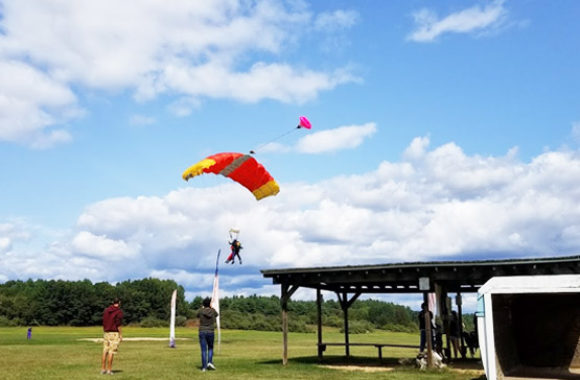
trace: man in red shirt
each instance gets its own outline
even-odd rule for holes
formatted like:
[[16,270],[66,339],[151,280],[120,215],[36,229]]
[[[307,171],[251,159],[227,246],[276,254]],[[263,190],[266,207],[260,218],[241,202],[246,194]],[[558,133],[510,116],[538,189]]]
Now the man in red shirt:
[[101,368],[101,374],[113,374],[112,369],[112,365],[114,356],[117,352],[119,344],[122,340],[122,331],[121,327],[122,323],[123,313],[120,307],[120,300],[116,298],[111,305],[103,311],[103,318],[104,341]]

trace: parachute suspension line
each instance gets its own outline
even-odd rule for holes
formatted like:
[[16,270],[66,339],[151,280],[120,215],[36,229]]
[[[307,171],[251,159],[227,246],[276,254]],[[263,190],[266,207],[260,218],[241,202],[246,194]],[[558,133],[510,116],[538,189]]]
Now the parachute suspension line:
[[294,128],[266,142],[261,144],[257,147],[249,151],[250,154],[254,154],[260,150],[264,147],[276,141],[281,139],[286,136],[292,133],[296,130],[301,128],[302,127],[298,126]]
[[236,228],[232,228],[229,230],[229,234],[230,240],[234,240],[235,239],[237,240],[240,233],[240,230]]
[[267,142],[260,145],[256,148],[254,150],[250,150],[250,154],[255,154],[256,151],[271,143],[284,137],[298,129],[304,128],[307,129],[311,129],[312,127],[311,122],[304,116],[300,116],[299,119],[299,124],[294,128]]

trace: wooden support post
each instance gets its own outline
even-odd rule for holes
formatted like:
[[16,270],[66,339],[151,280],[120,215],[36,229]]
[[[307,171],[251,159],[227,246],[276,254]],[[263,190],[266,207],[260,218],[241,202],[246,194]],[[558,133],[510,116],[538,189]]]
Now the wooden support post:
[[350,301],[348,298],[348,293],[345,292],[341,293],[336,292],[343,312],[344,320],[345,346],[345,354],[348,359],[350,357],[349,336],[348,313],[348,309],[353,303],[361,294],[360,292],[354,294]]
[[458,313],[459,335],[460,340],[461,344],[461,355],[463,359],[465,359],[467,355],[466,354],[466,350],[465,343],[463,337],[463,328],[462,307],[462,299],[461,294],[459,291],[456,296],[456,302]]
[[425,330],[427,350],[427,365],[429,369],[433,367],[432,355],[433,347],[433,338],[431,314],[430,315],[429,305],[428,292],[423,292],[423,301],[426,305],[427,311],[424,316]]
[[[344,328],[345,348],[345,354],[348,359],[350,356],[349,335],[348,311],[348,306],[343,308]],[[342,296],[346,299],[347,295],[345,292]]]
[[446,344],[445,353],[447,357],[451,361],[451,351],[452,353],[450,338],[450,313],[451,311],[449,307],[448,298],[449,300],[447,289],[444,287],[442,287],[441,296],[442,306],[441,310],[441,314],[445,336],[446,336]]
[[282,322],[283,344],[283,365],[287,365],[288,359],[288,329],[287,308],[287,304],[284,303],[282,306]]
[[281,299],[280,299],[282,311],[282,321],[283,343],[283,365],[287,365],[288,359],[288,306],[288,302],[292,294],[298,289],[298,285],[293,285],[291,289],[289,284],[282,284],[281,287]]
[[322,346],[322,298],[321,289],[317,288],[316,296],[317,308],[317,339],[318,343],[317,345],[318,357],[318,361],[321,362],[323,353]]

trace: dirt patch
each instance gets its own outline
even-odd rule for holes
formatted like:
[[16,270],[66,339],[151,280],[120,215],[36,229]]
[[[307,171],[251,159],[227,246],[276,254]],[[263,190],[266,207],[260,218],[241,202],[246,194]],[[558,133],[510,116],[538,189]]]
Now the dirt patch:
[[320,367],[338,370],[347,371],[373,372],[386,372],[393,371],[395,367],[387,367],[367,366],[345,365],[320,365]]
[[[126,337],[128,338],[123,338],[123,341],[169,341],[169,338],[151,337]],[[103,341],[103,338],[80,338],[79,341],[89,341],[93,342],[98,343]],[[190,340],[193,338],[176,338],[176,340]]]
[[459,368],[447,367],[452,371],[464,374],[471,374],[480,376],[485,374],[484,370],[482,369],[469,369]]
[[[337,370],[344,371],[374,372],[389,372],[394,370],[397,368],[416,368],[414,364],[414,360],[399,362],[399,365],[393,364],[384,366],[370,365],[343,365],[339,364],[329,365],[320,365],[320,367]],[[466,365],[463,362],[463,366],[459,367],[447,366],[445,367],[448,371],[465,374],[470,374],[477,377],[484,374],[484,370],[475,363]]]

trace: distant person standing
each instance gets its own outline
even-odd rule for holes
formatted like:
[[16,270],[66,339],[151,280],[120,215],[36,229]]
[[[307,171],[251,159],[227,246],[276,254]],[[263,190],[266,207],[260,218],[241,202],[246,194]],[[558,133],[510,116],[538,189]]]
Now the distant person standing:
[[123,313],[120,307],[121,302],[117,297],[111,305],[104,310],[103,315],[103,326],[104,334],[103,349],[101,367],[101,374],[106,374],[113,375],[112,366],[114,357],[117,353],[119,344],[122,340],[122,333],[121,324],[122,326]]
[[420,335],[420,352],[423,352],[427,343],[426,338],[427,337],[425,321],[425,314],[429,312],[429,320],[431,324],[431,340],[433,343],[433,328],[432,324],[433,314],[432,312],[428,310],[428,307],[426,303],[422,303],[421,308],[422,309],[419,313],[418,317],[419,321]]
[[199,340],[201,349],[202,365],[201,371],[209,369],[215,370],[216,369],[213,363],[213,354],[215,322],[218,315],[217,311],[211,307],[211,302],[210,298],[205,298],[203,301],[203,307],[199,310],[197,315],[199,319]]
[[460,336],[461,338],[460,331],[459,320],[458,315],[456,311],[452,311],[450,322],[450,332],[449,336],[453,350],[454,358],[457,359],[461,353],[460,342]]
[[30,326],[27,330],[27,340],[30,340],[32,336],[32,329]]

